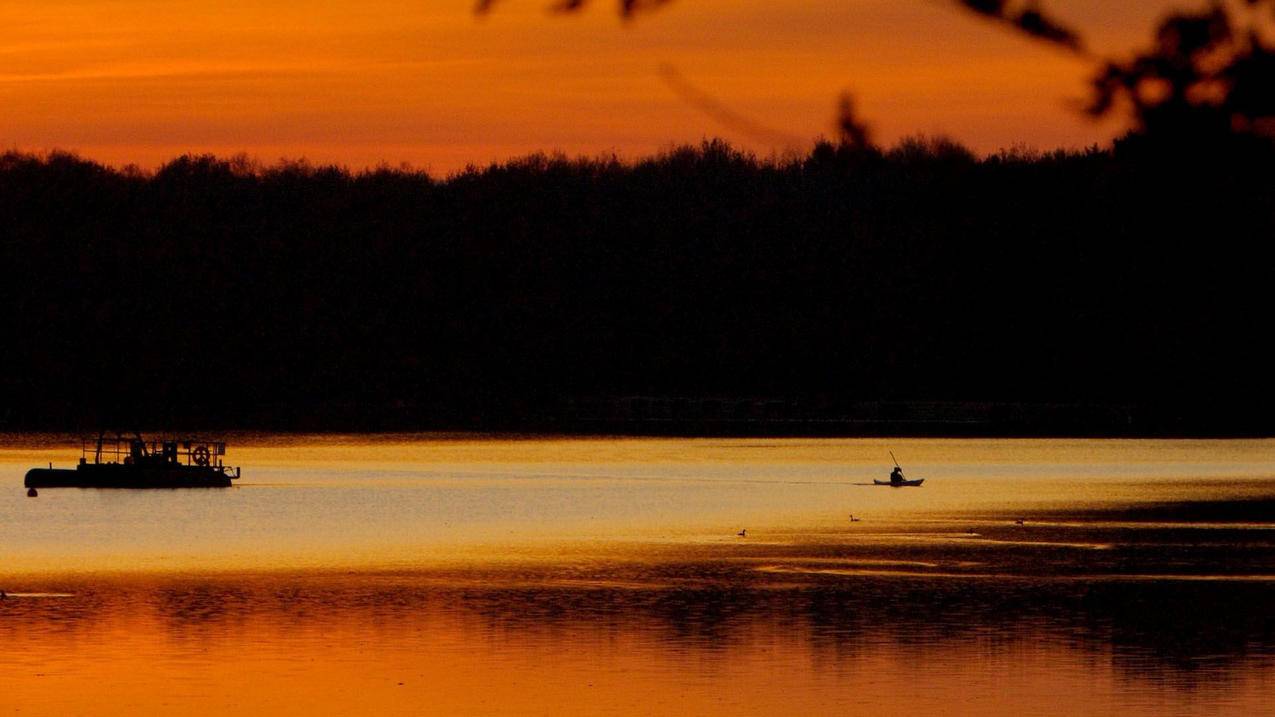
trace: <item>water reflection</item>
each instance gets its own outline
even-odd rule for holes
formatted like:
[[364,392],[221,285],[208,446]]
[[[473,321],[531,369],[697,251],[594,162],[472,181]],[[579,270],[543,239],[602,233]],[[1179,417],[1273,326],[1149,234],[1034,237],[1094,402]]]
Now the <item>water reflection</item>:
[[[395,573],[305,574],[89,579],[68,586],[71,597],[13,597],[0,604],[0,669],[5,697],[28,713],[51,714],[50,705],[88,714],[110,712],[97,701],[130,670],[146,663],[187,687],[194,709],[227,687],[228,673],[289,681],[287,690],[361,686],[373,703],[393,695],[354,676],[400,671],[430,677],[432,694],[451,691],[444,665],[461,659],[470,679],[499,681],[510,670],[532,670],[566,679],[582,673],[628,677],[618,703],[585,700],[584,705],[620,704],[641,690],[691,694],[688,711],[746,697],[775,701],[786,688],[809,691],[793,700],[820,713],[825,706],[886,697],[895,714],[927,707],[937,691],[957,689],[974,704],[989,705],[1006,685],[1029,696],[1067,687],[1071,678],[1113,681],[1110,695],[1075,695],[1077,714],[1118,707],[1128,714],[1152,713],[1167,699],[1189,712],[1189,695],[1201,692],[1223,697],[1256,714],[1269,705],[1256,683],[1269,685],[1275,663],[1275,584],[1256,582],[973,580],[823,575],[804,581],[759,571],[746,562],[718,563],[648,563]],[[864,692],[882,673],[915,669],[915,691],[897,694]],[[69,686],[53,704],[23,676],[42,670]],[[545,712],[564,705],[535,693],[503,706],[515,712]],[[449,694],[454,707],[482,710],[481,693]],[[1004,668],[997,686],[985,683],[986,670]],[[766,675],[788,667],[782,683]],[[354,672],[333,675],[331,665],[342,665]]]
[[[393,469],[354,462],[315,469],[285,462],[272,470],[288,485],[213,494],[52,493],[37,500],[0,495],[0,589],[0,712],[28,715],[241,714],[877,714],[1257,715],[1275,713],[1275,485],[1263,477],[1273,444],[1243,446],[1232,466],[1213,466],[1218,446],[1181,446],[1162,472],[1144,445],[916,443],[908,451],[933,461],[934,486],[910,493],[845,486],[868,468],[870,446],[830,442],[749,444],[748,453],[778,452],[765,464],[739,460],[728,442],[636,444],[598,441],[574,448],[582,455],[620,453],[622,462],[600,467],[562,461],[560,445],[501,446],[508,464]],[[1189,477],[1202,474],[1244,474],[1220,491]],[[844,449],[864,456],[849,468],[813,458]],[[483,449],[477,442],[442,449],[457,460]],[[426,448],[412,445],[408,454],[423,462]]]

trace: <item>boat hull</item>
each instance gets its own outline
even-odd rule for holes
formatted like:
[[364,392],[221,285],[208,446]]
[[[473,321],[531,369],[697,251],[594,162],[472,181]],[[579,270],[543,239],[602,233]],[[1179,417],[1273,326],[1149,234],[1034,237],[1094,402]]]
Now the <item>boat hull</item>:
[[897,487],[920,487],[925,479],[906,480],[902,481],[874,480],[874,485]]
[[118,464],[106,464],[100,465],[86,464],[73,469],[56,469],[38,468],[27,471],[24,483],[27,488],[51,488],[62,487],[85,488],[125,488],[129,489],[164,488],[219,488],[231,486],[232,477],[224,472],[213,468],[193,466],[140,467]]

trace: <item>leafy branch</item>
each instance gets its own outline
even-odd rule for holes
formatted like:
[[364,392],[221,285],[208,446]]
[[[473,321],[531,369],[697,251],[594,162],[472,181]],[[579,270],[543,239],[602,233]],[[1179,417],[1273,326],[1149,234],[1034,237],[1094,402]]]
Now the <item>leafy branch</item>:
[[[1275,41],[1275,0],[1213,0],[1201,10],[1172,12],[1158,24],[1150,46],[1125,59],[1096,57],[1085,45],[1080,33],[1044,11],[1037,0],[938,0],[1050,45],[1093,61],[1097,66],[1091,84],[1093,93],[1085,110],[1095,117],[1127,112],[1136,134],[1157,139],[1208,144],[1236,138],[1275,139]],[[838,128],[844,143],[865,148],[871,144],[866,124],[856,115],[851,97],[847,93],[840,101]],[[618,15],[627,20],[665,5],[673,0],[618,0]],[[572,13],[585,9],[593,0],[559,0],[551,7],[555,12]],[[478,0],[477,13],[488,13],[499,0]]]

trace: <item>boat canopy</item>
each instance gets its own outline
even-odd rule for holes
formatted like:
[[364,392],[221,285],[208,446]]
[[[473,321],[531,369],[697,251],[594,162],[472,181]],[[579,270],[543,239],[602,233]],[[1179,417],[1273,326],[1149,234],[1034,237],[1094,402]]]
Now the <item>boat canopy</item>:
[[83,439],[80,464],[123,464],[127,465],[168,464],[195,466],[222,466],[222,460],[218,457],[226,455],[225,442],[194,437],[168,437],[146,440],[138,433],[127,434],[117,433],[111,435],[104,432],[93,438]]

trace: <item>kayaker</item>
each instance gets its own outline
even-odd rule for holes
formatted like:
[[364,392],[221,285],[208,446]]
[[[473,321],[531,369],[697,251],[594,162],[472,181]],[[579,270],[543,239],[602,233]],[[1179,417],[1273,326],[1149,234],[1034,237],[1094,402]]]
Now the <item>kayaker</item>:
[[903,482],[904,478],[903,473],[901,467],[896,465],[893,469],[890,475],[890,482],[895,483]]

